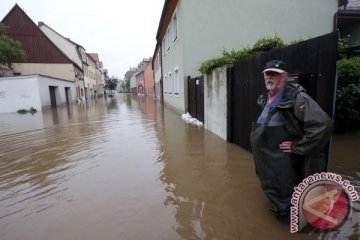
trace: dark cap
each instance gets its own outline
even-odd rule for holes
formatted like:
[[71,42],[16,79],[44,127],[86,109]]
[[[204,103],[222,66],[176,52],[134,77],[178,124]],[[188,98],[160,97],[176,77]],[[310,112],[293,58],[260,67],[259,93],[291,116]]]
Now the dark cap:
[[268,71],[276,72],[281,73],[286,72],[286,63],[281,60],[274,60],[267,62],[265,65],[263,72],[264,73]]

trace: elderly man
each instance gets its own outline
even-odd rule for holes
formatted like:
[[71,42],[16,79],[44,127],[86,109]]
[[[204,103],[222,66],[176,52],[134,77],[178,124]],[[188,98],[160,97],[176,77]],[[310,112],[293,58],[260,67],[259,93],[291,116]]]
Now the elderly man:
[[303,178],[316,172],[320,172],[326,170],[326,161],[324,151],[324,147],[331,135],[332,125],[331,119],[328,116],[314,100],[309,96],[301,85],[294,83],[289,83],[285,63],[280,60],[274,60],[267,63],[263,72],[267,93],[259,97],[258,104],[262,107],[262,111],[255,124],[251,136],[252,150],[255,161],[256,173],[260,180],[262,188],[265,193],[271,202],[271,209],[275,214],[281,218],[288,219],[291,203],[290,203],[294,187],[301,182]]

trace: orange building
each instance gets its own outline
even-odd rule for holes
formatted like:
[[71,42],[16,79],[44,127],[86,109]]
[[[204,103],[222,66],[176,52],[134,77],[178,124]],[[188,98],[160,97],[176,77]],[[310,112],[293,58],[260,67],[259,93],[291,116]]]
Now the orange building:
[[152,65],[152,58],[149,58],[149,60],[146,65],[144,71],[144,86],[145,94],[148,95],[154,95],[155,90],[154,89],[154,85],[155,85],[154,81]]

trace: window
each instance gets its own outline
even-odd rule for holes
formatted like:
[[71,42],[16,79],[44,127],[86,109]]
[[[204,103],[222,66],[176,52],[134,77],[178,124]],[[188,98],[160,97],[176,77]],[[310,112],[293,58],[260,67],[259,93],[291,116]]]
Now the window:
[[174,94],[179,94],[180,92],[179,74],[179,69],[177,66],[174,70],[174,88],[173,86],[174,91],[173,89]]
[[177,26],[177,17],[176,10],[175,12],[172,19],[172,28],[173,38],[173,42],[175,42],[177,38],[178,29]]
[[170,49],[170,35],[171,37],[170,32],[170,25],[167,30],[166,37],[166,48],[168,52]]
[[165,38],[164,36],[162,43],[162,51],[164,57],[165,55]]
[[173,86],[173,82],[171,70],[168,74],[168,93],[172,93],[173,89],[172,90]]

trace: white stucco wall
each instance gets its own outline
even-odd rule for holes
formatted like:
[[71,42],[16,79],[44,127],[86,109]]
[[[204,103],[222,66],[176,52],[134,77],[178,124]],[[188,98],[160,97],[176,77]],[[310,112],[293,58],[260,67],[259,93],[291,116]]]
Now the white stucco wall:
[[201,63],[208,59],[221,56],[223,49],[231,50],[233,49],[238,50],[245,47],[251,47],[259,39],[266,36],[273,36],[276,34],[282,38],[286,43],[300,38],[307,39],[323,35],[332,32],[334,27],[334,15],[337,10],[337,0],[303,0],[299,1],[279,0],[254,0],[250,1],[246,0],[228,0],[223,4],[216,0],[204,0],[192,1],[182,0],[183,9],[183,18],[178,18],[182,23],[184,30],[183,36],[184,40],[184,64],[185,74],[195,76],[199,75],[199,68]]
[[155,84],[160,83],[161,75],[161,62],[160,49],[157,49],[154,61],[155,62],[154,67],[154,78]]
[[0,78],[0,112],[15,112],[20,109],[28,109],[32,107],[40,111],[42,108],[51,106],[49,86],[53,86],[56,87],[56,101],[58,105],[65,104],[66,102],[65,87],[69,87],[69,100],[71,104],[76,101],[76,94],[75,83],[43,76],[35,75],[28,76],[22,76],[6,77]]
[[52,78],[43,76],[39,76],[38,79],[38,85],[40,96],[41,104],[42,108],[51,106],[51,102],[50,98],[49,87],[50,86],[56,87],[56,101],[57,105],[59,105],[66,104],[66,100],[65,87],[71,88],[70,89],[69,99],[70,103],[74,103],[76,100],[76,94],[75,83],[70,82]]
[[161,89],[161,83],[160,83],[162,71],[161,68],[161,63],[160,48],[157,48],[155,55],[153,69],[154,79],[155,85],[154,83],[155,89],[155,96],[156,98],[160,98],[162,96]]
[[41,104],[40,95],[38,87],[38,81],[37,76],[20,76],[18,77],[8,77],[0,78],[0,112],[15,112],[20,109],[28,109],[32,107],[38,110],[41,110]]
[[227,74],[226,67],[222,67],[220,68],[214,69],[211,73],[207,74],[204,79],[204,124],[205,128],[214,133],[225,140],[227,140]]

